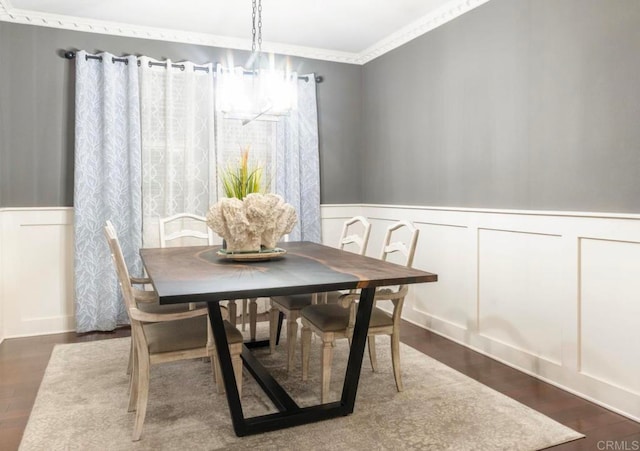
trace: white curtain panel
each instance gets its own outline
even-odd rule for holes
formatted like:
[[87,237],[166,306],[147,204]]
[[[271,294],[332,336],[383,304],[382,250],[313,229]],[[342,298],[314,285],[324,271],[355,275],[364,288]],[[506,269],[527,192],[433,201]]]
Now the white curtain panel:
[[106,53],[100,54],[101,60],[87,58],[86,52],[79,51],[76,58],[75,148],[74,213],[75,253],[75,292],[77,332],[97,330],[112,330],[119,324],[128,323],[109,250],[103,231],[106,220],[111,220],[115,225],[127,264],[132,275],[140,275],[142,268],[138,253],[141,245],[141,195],[139,89],[137,59],[132,56],[126,57],[127,63],[116,61],[113,55]]
[[321,243],[320,200],[320,185],[317,108],[315,74],[309,74],[306,82],[303,78],[298,80],[298,107],[277,123],[275,192],[280,195],[297,209],[299,220],[294,230],[288,235],[291,241],[301,240]]
[[[159,247],[159,232],[158,219],[180,213],[190,213],[203,216],[217,199],[216,188],[217,183],[216,172],[214,110],[214,72],[211,64],[195,68],[192,62],[156,61],[147,57],[140,57],[142,159],[142,202],[143,216],[142,223],[144,247]],[[165,66],[154,65],[149,63],[160,63]]]

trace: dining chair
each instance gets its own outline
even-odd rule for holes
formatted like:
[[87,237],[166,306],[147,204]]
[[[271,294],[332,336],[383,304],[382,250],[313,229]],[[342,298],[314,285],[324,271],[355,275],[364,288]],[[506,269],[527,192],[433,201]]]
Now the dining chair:
[[[159,219],[159,226],[160,248],[167,247],[169,241],[180,240],[179,245],[194,245],[194,240],[203,240],[209,245],[214,245],[214,235],[212,230],[207,226],[205,217],[188,213],[182,213]],[[198,227],[204,230],[197,230]],[[166,231],[171,230],[171,232]]]
[[[159,219],[159,227],[160,247],[165,248],[173,241],[177,241],[179,245],[194,245],[203,240],[207,245],[215,245],[215,238],[212,229],[208,227],[205,217],[188,213],[180,213],[168,217]],[[257,308],[256,299],[243,299],[241,316],[242,320],[242,330],[245,330],[246,315],[247,309],[249,312],[249,321],[251,334],[251,338],[255,340],[255,335],[257,316]],[[237,307],[236,300],[227,300],[227,306],[231,323],[235,326],[237,323]],[[196,307],[195,305],[189,305],[192,309]]]
[[[205,217],[188,213],[180,213],[164,218],[159,218],[159,242],[160,248],[165,248],[172,244],[180,246],[186,246],[204,244],[212,246],[214,243],[214,238],[213,231],[207,226]],[[232,305],[228,306],[230,315],[232,318],[236,311],[234,300]],[[191,302],[188,307],[193,310],[198,307],[202,308],[204,305],[198,306]]]
[[[131,285],[138,285],[143,287],[142,289],[135,289],[134,294],[136,301],[140,303],[147,312],[152,313],[173,313],[188,310],[187,306],[183,304],[176,304],[163,306],[159,305],[157,295],[154,290],[147,290],[143,288],[151,285],[150,278],[129,276]],[[104,228],[109,230],[109,236],[114,237],[121,253],[121,249],[116,229],[111,221],[107,220]],[[131,375],[135,350],[132,336],[130,348],[129,361],[126,374]]]
[[[278,330],[279,317],[282,313],[287,319],[287,372],[292,370],[294,363],[295,351],[297,339],[298,319],[303,308],[313,304],[322,303],[330,303],[335,304],[344,293],[337,291],[333,292],[301,294],[285,296],[275,296],[271,298],[270,321],[270,352],[275,352]],[[356,216],[344,222],[339,242],[339,249],[353,250],[360,255],[365,255],[370,233],[371,225],[363,216]]]
[[[151,279],[144,277],[140,277],[128,276],[132,286],[134,286],[133,293],[136,302],[140,308],[149,313],[175,313],[190,310],[186,304],[160,305],[157,295],[154,289],[148,290],[144,288],[151,285]],[[122,256],[122,260],[126,269],[127,274],[129,274],[128,268],[125,261],[116,229],[113,223],[108,219],[105,224],[105,235],[111,251],[112,257],[117,250],[117,255]],[[129,358],[128,361],[127,374],[131,376],[136,348],[134,342],[135,338],[132,333],[131,337]],[[115,239],[115,248],[113,248],[109,238]],[[136,289],[134,285],[141,285],[144,289]],[[118,270],[116,265],[116,271]]]
[[[149,388],[149,372],[152,365],[180,360],[207,357],[211,358],[213,374],[220,393],[222,385],[218,360],[206,309],[186,310],[178,312],[150,312],[146,301],[149,297],[133,287],[119,243],[113,229],[107,225],[104,230],[106,235],[123,297],[131,325],[132,341],[135,347],[128,411],[136,411],[132,441],[140,440],[146,414]],[[232,361],[235,379],[240,394],[242,387],[242,361],[240,356],[242,351],[243,335],[225,319],[224,325]]]
[[[359,295],[352,293],[342,295],[338,303],[309,305],[301,310],[302,331],[302,378],[305,382],[308,378],[311,338],[313,332],[322,340],[321,363],[321,398],[323,403],[328,402],[333,352],[333,348],[336,339],[347,338],[351,343]],[[374,306],[371,315],[368,333],[368,346],[372,369],[376,371],[375,335],[391,335],[391,351],[394,376],[397,390],[403,391],[400,368],[399,338],[402,308],[408,289],[407,284],[394,288],[378,288],[374,296]],[[405,266],[412,267],[419,231],[413,224],[407,221],[399,221],[388,227],[383,243],[380,259],[386,262],[394,253],[399,253]],[[378,301],[391,301],[393,308],[391,314],[375,306]],[[397,259],[394,263],[400,263]]]

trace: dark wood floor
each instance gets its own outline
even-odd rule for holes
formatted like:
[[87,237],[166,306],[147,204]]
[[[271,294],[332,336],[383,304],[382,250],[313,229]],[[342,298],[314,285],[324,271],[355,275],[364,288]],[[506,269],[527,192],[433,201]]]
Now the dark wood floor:
[[[615,449],[620,450],[636,450],[640,444],[640,424],[531,377],[446,339],[405,322],[402,331],[402,341],[470,377],[586,435],[586,438],[551,448],[554,451],[595,450]],[[54,344],[99,340],[120,337],[129,335],[129,329],[121,329],[112,333],[97,333],[78,335],[71,333],[5,340],[0,346],[0,451],[17,450]],[[613,441],[607,449],[605,441]]]

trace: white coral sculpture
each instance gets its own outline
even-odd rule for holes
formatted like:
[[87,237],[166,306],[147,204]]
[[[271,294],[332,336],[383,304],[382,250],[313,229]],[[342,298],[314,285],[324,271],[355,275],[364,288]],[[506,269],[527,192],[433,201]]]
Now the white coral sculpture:
[[297,217],[295,209],[278,195],[251,193],[242,201],[236,198],[226,198],[222,199],[212,206],[207,215],[207,223],[209,227],[226,241],[228,251],[258,252],[261,248],[268,249],[273,249],[282,236],[291,232],[297,221]]

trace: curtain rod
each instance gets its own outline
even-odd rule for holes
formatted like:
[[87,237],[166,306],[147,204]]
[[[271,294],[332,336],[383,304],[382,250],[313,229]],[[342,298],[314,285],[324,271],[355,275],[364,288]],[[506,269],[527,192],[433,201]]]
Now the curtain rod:
[[[85,54],[85,60],[94,59],[103,62],[103,56],[95,55]],[[112,63],[120,62],[128,65],[128,58],[111,57]],[[63,56],[67,59],[73,59],[77,56],[75,51],[65,51]],[[148,61],[148,67],[158,66],[166,68],[167,64],[158,62]],[[199,66],[193,65],[194,71],[202,71],[209,72],[209,68],[205,66]],[[186,65],[182,64],[173,63],[172,67],[184,71]],[[315,78],[316,83],[320,83],[324,81],[322,75],[316,75]],[[309,76],[298,76],[299,80],[309,81]],[[254,74],[256,71],[245,70],[244,74]],[[141,66],[141,61],[138,60],[136,65]]]

